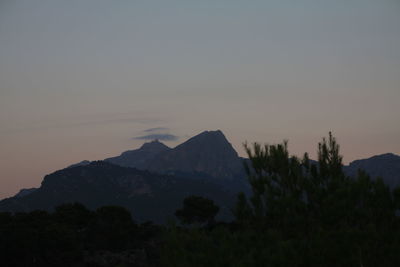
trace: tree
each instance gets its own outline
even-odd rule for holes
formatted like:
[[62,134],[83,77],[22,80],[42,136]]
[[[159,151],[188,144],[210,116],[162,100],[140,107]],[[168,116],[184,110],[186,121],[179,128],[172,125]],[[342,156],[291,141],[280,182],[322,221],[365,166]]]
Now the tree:
[[292,225],[301,223],[306,206],[304,199],[305,179],[302,163],[297,157],[289,156],[287,141],[281,144],[275,145],[261,145],[255,142],[252,148],[245,143],[245,148],[251,164],[245,166],[248,175],[248,179],[252,189],[252,195],[247,202],[244,194],[239,195],[235,213],[239,222],[245,220],[260,225],[278,226],[289,229],[293,229]]
[[60,223],[66,224],[75,229],[78,230],[88,227],[91,222],[93,218],[93,213],[89,210],[82,204],[77,202],[75,203],[66,203],[55,207],[55,211],[53,215],[56,221]]
[[364,220],[383,221],[390,222],[394,219],[396,207],[395,198],[385,184],[379,179],[372,180],[366,173],[361,171],[356,177],[349,177],[344,174],[342,163],[342,157],[339,152],[339,146],[330,132],[328,139],[324,138],[318,145],[318,161],[314,162],[310,160],[306,152],[302,159],[289,155],[287,141],[276,145],[261,145],[255,142],[252,147],[245,144],[245,148],[248,155],[250,164],[246,166],[247,176],[252,189],[252,195],[247,199],[244,194],[239,195],[235,212],[236,217],[239,222],[249,221],[263,226],[279,228],[286,233],[293,231],[297,233],[302,232],[306,234],[310,231],[316,231],[321,228],[330,229],[344,227],[351,227],[356,224],[369,224]]
[[219,207],[215,205],[213,201],[209,199],[198,196],[189,196],[184,199],[183,204],[183,208],[176,211],[175,215],[178,217],[182,224],[205,223],[211,223],[214,219],[219,210]]
[[95,212],[96,221],[95,222],[91,229],[91,236],[93,243],[96,248],[101,249],[121,250],[124,248],[130,247],[135,242],[134,237],[137,226],[133,221],[130,212],[126,208],[118,206],[105,206],[98,208]]
[[[318,145],[318,161],[311,161],[306,153],[300,158],[289,155],[287,142],[275,145],[261,145],[256,143],[251,146],[245,145],[249,160],[246,168],[252,194],[239,194],[234,212],[236,222],[207,229],[182,229],[173,227],[170,231],[163,259],[167,266],[350,266],[400,266],[400,216],[396,214],[400,208],[400,187],[392,193],[380,178],[372,179],[362,170],[354,177],[347,176],[342,169],[342,160],[336,140],[330,132],[328,139],[324,137]],[[193,221],[195,207],[186,204],[183,209],[175,213],[187,222]]]

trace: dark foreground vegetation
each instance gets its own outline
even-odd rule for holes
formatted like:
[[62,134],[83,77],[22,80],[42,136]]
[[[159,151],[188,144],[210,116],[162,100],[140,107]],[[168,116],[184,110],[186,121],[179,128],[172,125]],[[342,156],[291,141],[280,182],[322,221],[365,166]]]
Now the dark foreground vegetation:
[[122,207],[112,206],[101,207],[95,211],[90,211],[81,204],[76,203],[58,206],[52,214],[45,211],[36,211],[28,213],[17,213],[13,215],[9,213],[0,213],[0,233],[1,241],[0,246],[2,266],[152,266],[153,262],[158,260],[157,252],[162,229],[158,226],[148,223],[137,225],[132,221],[130,213]]
[[318,148],[318,162],[310,161],[306,153],[301,159],[289,156],[287,144],[246,146],[250,164],[247,168],[248,178],[252,191],[251,195],[239,194],[236,206],[231,209],[236,219],[230,223],[215,222],[214,218],[219,208],[210,200],[195,196],[186,198],[182,206],[175,214],[181,224],[171,223],[165,226],[157,226],[150,223],[137,224],[132,221],[130,213],[121,207],[102,207],[93,212],[78,204],[67,204],[57,207],[54,212],[35,211],[30,213],[0,213],[0,237],[1,265],[9,266],[209,266],[400,266],[400,220],[398,213],[400,206],[400,189],[392,191],[378,178],[373,180],[361,170],[356,177],[347,177],[342,170],[342,160],[336,140],[330,135],[328,139],[323,139]]
[[400,206],[400,193],[399,188],[391,192],[381,179],[372,179],[361,170],[356,177],[349,178],[342,171],[342,158],[339,154],[339,146],[330,134],[328,140],[323,139],[318,148],[318,162],[311,162],[306,153],[302,159],[289,156],[286,142],[280,145],[264,146],[255,143],[253,147],[245,146],[251,163],[247,168],[248,176],[252,189],[252,195],[248,196],[240,193],[234,212],[237,221],[228,225],[218,225],[211,227],[182,229],[178,228],[169,228],[162,256],[168,255],[169,262],[165,266],[364,266],[400,266],[400,219],[396,214]]

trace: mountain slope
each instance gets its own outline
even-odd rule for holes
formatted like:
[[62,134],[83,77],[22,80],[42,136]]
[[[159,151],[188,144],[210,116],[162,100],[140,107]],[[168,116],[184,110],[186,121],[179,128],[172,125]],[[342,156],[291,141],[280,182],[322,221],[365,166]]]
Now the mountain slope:
[[118,165],[126,167],[131,167],[141,169],[146,169],[146,167],[154,158],[156,156],[161,153],[171,150],[170,148],[157,140],[144,144],[138,149],[124,152],[119,156],[114,157],[105,159],[105,161]]
[[218,131],[206,131],[192,138],[171,150],[161,153],[155,157],[153,161],[149,162],[147,169],[156,172],[166,173],[177,172],[197,174],[202,173],[215,178],[220,179],[226,178],[231,179],[243,173],[243,164],[237,153],[221,131],[217,130]]
[[229,211],[235,197],[209,181],[179,178],[165,175],[156,175],[146,171],[140,171],[136,169],[118,166],[100,160],[86,165],[63,169],[45,177],[40,188],[25,196],[7,198],[0,202],[0,211],[29,211],[37,209],[51,210],[56,206],[68,202],[80,202],[90,208],[95,208],[105,205],[119,205],[128,208],[132,213],[135,220],[142,221],[150,220],[155,222],[162,223],[169,217],[173,217],[174,211],[181,206],[184,198],[189,195],[200,195],[214,200],[222,208],[218,218],[227,219],[231,216]]
[[[139,149],[124,152],[119,156],[96,162],[84,161],[49,175],[45,177],[40,188],[29,190],[22,190],[16,196],[0,201],[0,211],[28,211],[36,209],[51,209],[55,206],[67,202],[81,202],[90,208],[94,208],[104,205],[120,205],[128,208],[137,220],[152,220],[156,222],[164,222],[168,216],[172,216],[177,208],[181,206],[184,197],[194,194],[213,199],[221,208],[220,218],[230,218],[231,214],[229,210],[234,204],[236,200],[236,193],[242,191],[249,193],[250,189],[242,163],[249,160],[240,158],[222,132],[218,131],[206,131],[192,138],[172,149],[157,141],[146,143]],[[347,166],[343,166],[345,173],[351,176],[356,175],[358,169],[364,169],[372,178],[381,177],[392,189],[400,184],[400,156],[392,154],[384,154],[365,159],[353,161]]]
[[20,198],[28,195],[32,193],[38,189],[36,188],[30,188],[26,189],[21,189],[14,197]]
[[344,166],[344,170],[347,174],[351,176],[355,176],[360,168],[365,171],[373,178],[381,177],[385,183],[385,184],[389,185],[392,189],[400,185],[400,156],[390,153],[378,155],[365,159],[358,160],[351,162],[348,166]]

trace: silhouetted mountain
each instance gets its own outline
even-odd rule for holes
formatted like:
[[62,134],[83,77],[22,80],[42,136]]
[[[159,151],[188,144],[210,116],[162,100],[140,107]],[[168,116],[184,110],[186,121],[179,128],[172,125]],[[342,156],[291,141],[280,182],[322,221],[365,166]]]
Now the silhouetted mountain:
[[221,207],[220,218],[228,219],[230,215],[229,208],[236,198],[209,181],[192,179],[179,178],[166,175],[158,175],[132,168],[123,167],[102,161],[97,161],[87,165],[67,168],[46,176],[42,182],[41,187],[27,195],[8,198],[0,201],[0,211],[29,211],[38,209],[51,210],[56,206],[68,202],[79,202],[91,208],[95,208],[106,205],[118,205],[128,208],[132,213],[134,218],[140,221],[151,220],[157,222],[164,222],[168,216],[172,218],[175,210],[181,207],[183,199],[189,195],[200,195],[212,199]]
[[372,178],[381,177],[385,183],[385,184],[389,185],[392,189],[400,185],[400,156],[390,153],[386,153],[388,154],[377,155],[366,159],[356,160],[352,162],[347,166],[343,167],[346,173],[351,176],[356,176],[358,169],[362,169],[368,173]]
[[91,163],[91,161],[85,160],[82,161],[78,163],[74,164],[73,164],[67,167],[70,168],[80,166],[85,166]]
[[213,177],[218,179],[222,179],[226,178],[231,179],[239,176],[243,176],[243,164],[237,153],[221,131],[206,131],[194,137],[172,149],[157,141],[144,144],[140,149],[127,151],[116,157],[106,159],[104,160],[121,166],[137,168],[143,170],[148,170],[156,173],[169,174],[176,174],[194,177]]
[[14,197],[20,198],[28,195],[32,193],[38,189],[36,188],[31,188],[27,189],[21,189]]
[[159,173],[171,173],[204,174],[217,179],[232,179],[243,173],[243,164],[237,153],[221,131],[217,130],[218,131],[206,131],[198,135],[191,138],[185,142],[172,149],[159,154],[147,165],[147,169]]
[[[229,208],[236,202],[235,193],[240,191],[249,192],[249,187],[243,167],[243,161],[249,163],[247,159],[240,158],[222,132],[218,131],[207,131],[191,138],[185,142],[172,149],[156,140],[145,144],[139,149],[124,152],[119,156],[96,162],[84,161],[46,176],[39,189],[23,189],[13,197],[0,201],[0,210],[17,211],[27,211],[37,209],[51,209],[55,206],[67,202],[81,202],[89,207],[94,208],[105,205],[121,205],[131,210],[135,218],[141,220],[153,220],[157,222],[165,221],[166,216],[172,216],[186,196],[194,194],[213,199],[221,208],[221,217],[226,218],[230,216]],[[358,169],[363,169],[373,177],[381,176],[385,182],[393,188],[400,185],[400,156],[392,154],[384,154],[361,160],[354,161],[343,168],[348,175],[354,176]]]
[[179,177],[203,179],[213,178],[215,182],[231,192],[248,191],[248,186],[245,177],[243,165],[243,159],[239,157],[237,153],[221,131],[206,131],[189,139],[185,142],[172,149],[157,141],[146,143],[140,148],[136,150],[127,151],[116,157],[106,159],[104,160],[121,166],[132,167],[143,170],[148,170],[154,173],[174,175]]
[[139,149],[123,152],[120,156],[113,157],[104,160],[121,166],[127,167],[131,167],[139,169],[146,169],[146,166],[159,154],[171,150],[170,148],[157,140],[151,142],[143,144]]

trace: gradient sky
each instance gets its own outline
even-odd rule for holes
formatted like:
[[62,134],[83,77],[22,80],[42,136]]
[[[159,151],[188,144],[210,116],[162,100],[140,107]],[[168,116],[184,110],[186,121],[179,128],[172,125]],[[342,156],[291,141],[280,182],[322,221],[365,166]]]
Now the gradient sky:
[[242,143],[247,140],[274,143],[288,139],[291,153],[300,155],[307,150],[314,157],[317,144],[331,129],[341,145],[345,162],[386,152],[400,153],[400,2],[396,0],[299,0],[251,1],[127,0],[115,1],[91,0],[0,0],[0,198],[15,194],[19,189],[39,186],[44,175],[82,160],[102,159],[139,146],[144,142],[143,136],[169,134],[165,144],[173,146],[204,130],[221,129],[239,153],[243,155]]

